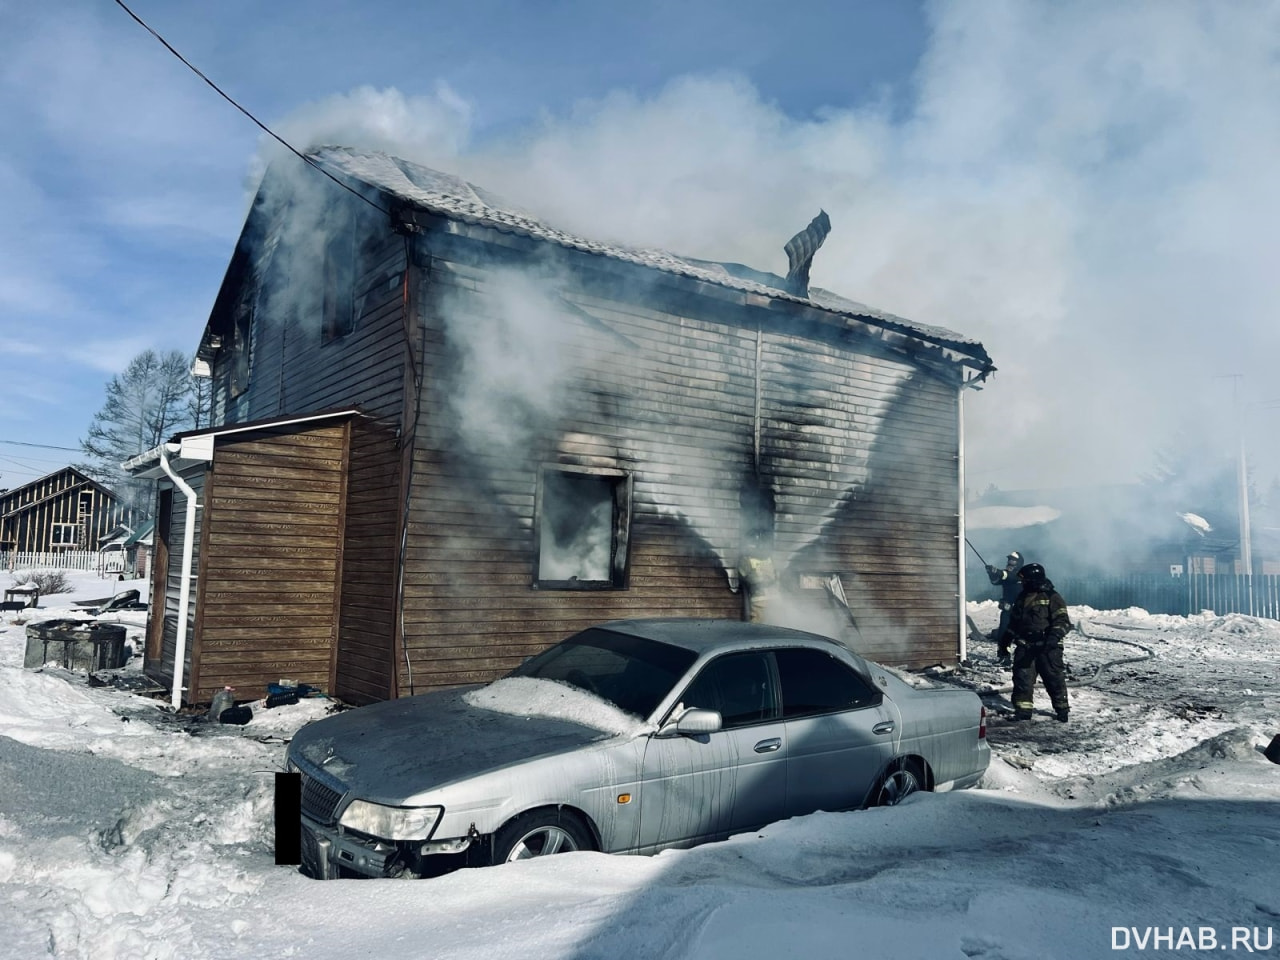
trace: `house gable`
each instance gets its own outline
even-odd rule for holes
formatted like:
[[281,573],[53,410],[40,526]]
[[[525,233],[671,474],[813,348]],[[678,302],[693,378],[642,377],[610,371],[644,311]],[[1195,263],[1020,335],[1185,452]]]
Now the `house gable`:
[[42,553],[66,549],[97,550],[102,540],[124,521],[126,511],[122,502],[114,493],[75,468],[69,466],[0,494],[0,545],[15,551]]

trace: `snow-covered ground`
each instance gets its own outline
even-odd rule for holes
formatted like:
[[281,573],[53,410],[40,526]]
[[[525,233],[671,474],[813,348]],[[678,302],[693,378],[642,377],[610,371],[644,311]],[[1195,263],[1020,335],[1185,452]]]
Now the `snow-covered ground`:
[[[1067,658],[1074,676],[1072,721],[1064,727],[1044,712],[1025,725],[992,718],[989,737],[996,757],[980,789],[911,798],[899,808],[811,815],[713,845],[646,858],[581,853],[418,881],[312,881],[273,861],[273,780],[291,732],[329,707],[321,698],[268,710],[258,702],[252,723],[238,728],[172,716],[162,701],[88,683],[84,674],[22,668],[26,621],[84,615],[71,601],[109,595],[123,585],[76,575],[73,592],[42,598],[40,609],[0,619],[0,956],[123,958],[534,958],[1020,958],[1280,954],[1280,769],[1261,753],[1280,728],[1280,623],[1237,616],[1183,618],[1072,607],[1082,631],[1068,637]],[[994,645],[975,639],[967,666],[938,680],[981,689],[994,714],[1007,705],[1008,676],[994,661]],[[978,628],[990,631],[998,612],[989,601],[969,607]],[[129,639],[139,646],[144,614],[123,613]]]

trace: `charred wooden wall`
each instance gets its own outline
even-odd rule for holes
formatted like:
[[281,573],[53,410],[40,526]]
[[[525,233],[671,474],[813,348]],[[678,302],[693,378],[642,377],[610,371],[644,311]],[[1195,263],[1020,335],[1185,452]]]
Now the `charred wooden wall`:
[[[925,376],[912,363],[831,331],[826,342],[790,318],[714,291],[691,291],[679,278],[585,258],[535,270],[551,293],[538,309],[552,312],[566,372],[542,417],[529,422],[513,407],[510,420],[524,425],[520,442],[506,445],[472,433],[458,412],[468,388],[467,350],[457,342],[507,308],[497,288],[523,254],[517,240],[495,255],[492,234],[454,226],[447,235],[430,234],[429,292],[420,319],[425,325],[424,382],[413,457],[404,604],[404,642],[410,666],[400,677],[399,693],[490,679],[575,629],[610,618],[648,616],[742,616],[742,600],[729,586],[743,538],[743,494],[760,481],[776,501],[777,553],[786,564],[794,596],[820,617],[832,613],[826,592],[799,592],[800,574],[838,573],[845,584],[864,635],[857,647],[907,664],[956,659],[957,385]],[[543,464],[615,468],[635,482],[626,588],[585,591],[535,589],[537,476]],[[759,463],[755,438],[757,401],[760,413]]]
[[[67,468],[0,495],[0,541],[20,552],[47,552],[62,549],[97,550],[103,537],[124,521],[124,511],[119,499],[74,468]],[[54,543],[54,527],[63,524],[76,528],[74,543]]]
[[[245,270],[236,297],[220,298],[218,309],[227,315],[211,318],[211,329],[223,330],[223,345],[213,363],[213,424],[224,425],[354,406],[375,417],[397,422],[402,408],[406,349],[404,310],[405,241],[391,230],[387,219],[361,219],[360,243],[353,248],[355,267],[351,297],[353,316],[349,331],[339,336],[326,336],[323,313],[324,258],[316,242],[327,219],[310,228],[293,205],[280,210],[255,252],[254,268]],[[233,395],[233,375],[237,361],[234,329],[237,316],[246,312],[250,318],[248,381],[242,392]],[[345,194],[328,200],[334,213],[348,215],[361,202]]]
[[954,386],[918,373],[909,378],[881,414],[881,428],[865,450],[867,473],[863,483],[841,495],[819,538],[800,549],[791,565],[795,577],[839,574],[853,616],[831,603],[825,592],[800,589],[796,596],[826,607],[841,636],[863,655],[880,662],[916,667],[955,662],[958,655],[958,395]]

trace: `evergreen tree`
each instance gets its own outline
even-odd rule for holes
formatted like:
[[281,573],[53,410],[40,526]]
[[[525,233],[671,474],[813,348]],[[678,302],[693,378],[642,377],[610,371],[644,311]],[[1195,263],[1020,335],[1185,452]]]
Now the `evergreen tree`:
[[94,416],[81,446],[87,460],[77,466],[83,472],[109,487],[134,509],[136,518],[149,516],[153,508],[153,482],[130,479],[119,467],[122,462],[157,445],[176,432],[196,425],[201,412],[201,404],[190,370],[190,358],[177,350],[162,353],[146,350],[134,357],[123,372],[112,377],[107,383],[105,404]]

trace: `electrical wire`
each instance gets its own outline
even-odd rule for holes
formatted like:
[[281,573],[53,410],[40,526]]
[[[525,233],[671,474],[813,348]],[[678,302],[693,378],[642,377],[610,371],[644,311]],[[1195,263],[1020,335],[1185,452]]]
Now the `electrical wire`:
[[75,452],[80,453],[82,449],[78,447],[74,448],[11,440],[0,440],[0,444],[5,444],[46,449],[58,450]]
[[322,167],[311,157],[305,155],[259,120],[243,106],[224,91],[199,69],[189,61],[156,31],[136,14],[121,0],[115,0],[118,6],[165,47],[171,53],[217,93],[263,131],[308,165],[342,188],[385,215],[391,216],[390,211],[347,184]]

